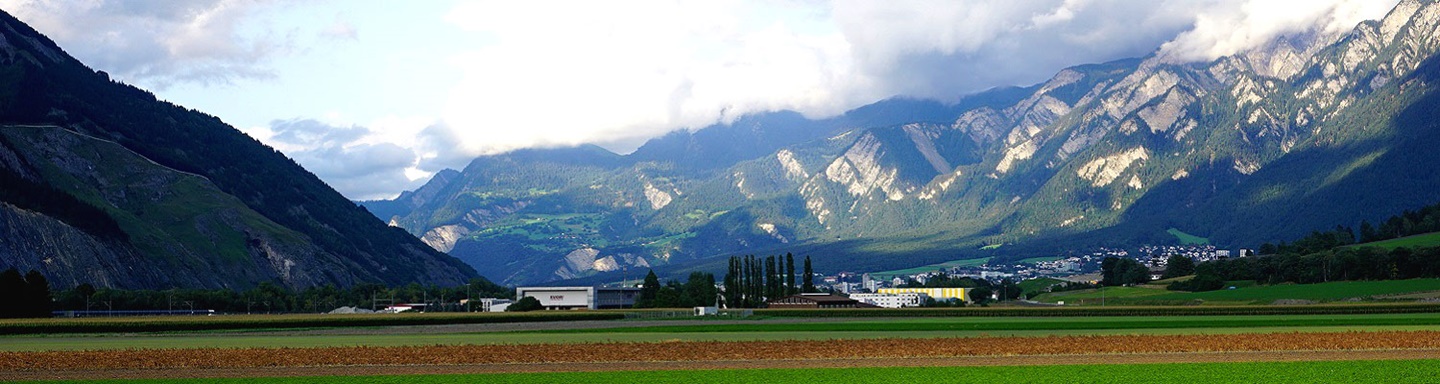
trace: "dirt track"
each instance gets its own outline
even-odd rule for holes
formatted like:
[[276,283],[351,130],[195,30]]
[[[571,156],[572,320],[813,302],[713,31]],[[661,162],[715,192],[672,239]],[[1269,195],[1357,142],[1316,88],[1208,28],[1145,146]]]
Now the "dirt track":
[[846,341],[761,341],[432,346],[422,347],[372,347],[126,350],[88,351],[0,352],[0,379],[135,377],[229,377],[446,373],[817,367],[1074,364],[1141,363],[1209,361],[1258,361],[1440,358],[1440,331],[1207,335],[1139,335],[850,340]]

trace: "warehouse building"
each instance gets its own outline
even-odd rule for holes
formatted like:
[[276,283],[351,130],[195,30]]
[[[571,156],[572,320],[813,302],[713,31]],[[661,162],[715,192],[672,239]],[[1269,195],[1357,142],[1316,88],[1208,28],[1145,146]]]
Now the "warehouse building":
[[865,303],[885,308],[895,308],[920,307],[929,296],[924,293],[908,292],[906,293],[859,293],[851,294],[849,297],[861,303]]
[[546,310],[589,309],[609,309],[632,308],[639,294],[640,288],[624,287],[516,287],[516,298],[535,297]]
[[889,294],[916,293],[924,294],[938,301],[946,301],[952,299],[959,299],[968,303],[972,301],[968,296],[970,288],[880,288],[876,293]]
[[873,307],[873,305],[862,304],[855,300],[845,296],[826,293],[801,293],[803,294],[790,296],[766,302],[768,308],[848,308]]

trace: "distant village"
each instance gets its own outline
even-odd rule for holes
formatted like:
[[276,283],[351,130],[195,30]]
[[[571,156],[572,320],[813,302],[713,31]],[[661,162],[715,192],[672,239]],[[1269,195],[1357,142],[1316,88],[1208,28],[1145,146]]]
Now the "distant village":
[[[1247,249],[1227,250],[1208,245],[1173,245],[1169,246],[1141,246],[1129,249],[1099,248],[1082,255],[1070,255],[1027,259],[1023,262],[989,263],[972,266],[940,267],[924,272],[899,274],[888,272],[841,272],[826,276],[816,275],[815,285],[821,292],[807,293],[765,298],[765,306],[771,308],[859,308],[870,307],[897,308],[931,306],[938,302],[961,305],[992,298],[973,297],[973,288],[945,287],[923,287],[927,281],[943,275],[948,278],[973,278],[997,284],[1007,280],[1013,283],[1038,278],[1052,278],[1073,283],[1096,284],[1101,280],[1101,263],[1107,258],[1133,259],[1150,270],[1152,280],[1158,280],[1165,270],[1170,256],[1185,256],[1198,263],[1225,258],[1252,256],[1253,252]],[[597,309],[634,307],[641,289],[636,287],[521,287],[517,288],[516,298],[535,297],[540,309]],[[513,301],[506,299],[481,299],[481,311],[505,311]],[[719,304],[712,307],[695,307],[695,316],[714,314],[718,308],[734,308]],[[716,288],[722,291],[728,288],[717,283]]]
[[953,278],[962,277],[998,282],[1008,279],[1015,282],[1045,277],[1072,282],[1097,283],[1100,279],[1101,261],[1109,257],[1134,259],[1151,270],[1153,280],[1157,280],[1164,271],[1169,257],[1178,255],[1188,257],[1197,263],[1219,259],[1253,255],[1253,251],[1246,249],[1228,250],[1209,245],[1170,245],[1166,246],[1142,246],[1131,249],[1100,248],[1083,255],[1057,256],[1052,259],[1026,262],[942,268],[914,274],[894,274],[883,272],[840,272],[822,279],[823,285],[832,291],[844,294],[878,292],[882,289],[914,284],[923,284],[928,280],[942,274]]

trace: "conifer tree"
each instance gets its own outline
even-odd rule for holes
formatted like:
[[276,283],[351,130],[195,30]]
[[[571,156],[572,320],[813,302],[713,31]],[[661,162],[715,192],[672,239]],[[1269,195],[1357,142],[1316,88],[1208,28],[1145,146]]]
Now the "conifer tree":
[[812,293],[817,291],[813,281],[814,275],[811,260],[809,256],[806,256],[803,264],[803,275],[804,273],[802,291],[806,293]]

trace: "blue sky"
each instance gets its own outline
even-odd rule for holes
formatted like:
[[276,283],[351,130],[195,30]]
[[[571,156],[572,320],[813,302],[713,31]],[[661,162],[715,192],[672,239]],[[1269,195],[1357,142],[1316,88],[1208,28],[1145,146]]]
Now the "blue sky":
[[948,100],[994,86],[1034,84],[1068,66],[1157,53],[1178,61],[1205,61],[1258,46],[1279,35],[1313,30],[1341,34],[1362,20],[1382,18],[1396,0],[1179,0],[762,1],[550,1],[0,0],[0,7],[48,35],[72,55],[119,80],[152,90],[161,98],[214,115],[287,154],[352,199],[386,198],[417,186],[441,168],[460,168],[475,156],[519,148],[594,143],[624,153],[651,138],[676,129],[694,129],[749,113],[787,109],[822,118],[894,95]]

